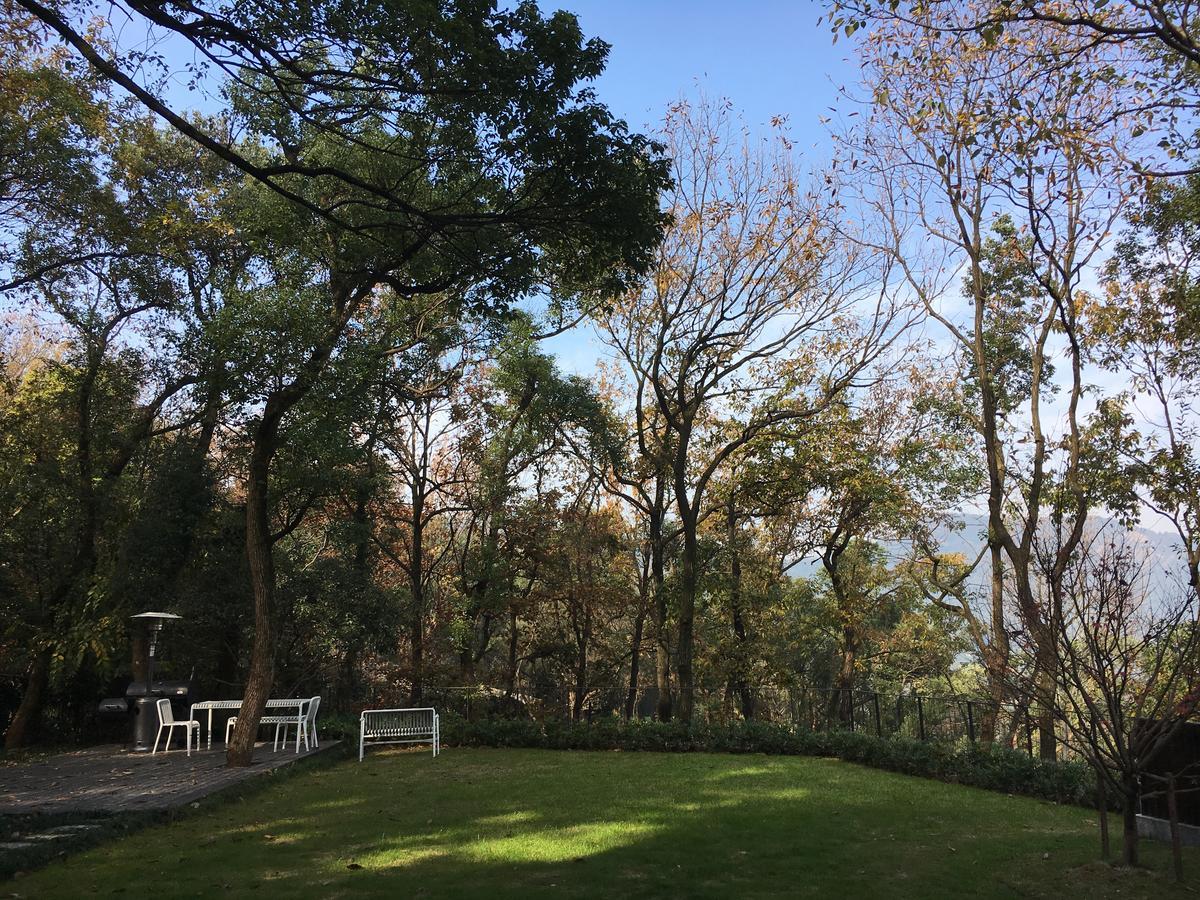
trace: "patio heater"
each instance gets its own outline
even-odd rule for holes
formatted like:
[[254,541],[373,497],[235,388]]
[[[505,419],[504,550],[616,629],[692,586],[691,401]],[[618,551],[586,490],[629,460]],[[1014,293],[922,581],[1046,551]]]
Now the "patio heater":
[[128,693],[137,695],[130,698],[135,717],[134,726],[134,743],[133,750],[138,753],[151,751],[159,726],[157,703],[158,698],[155,694],[155,664],[158,637],[167,621],[181,621],[181,616],[163,612],[147,611],[130,617],[136,621],[144,624],[147,629],[149,637],[148,661],[144,691],[136,691],[132,684]]

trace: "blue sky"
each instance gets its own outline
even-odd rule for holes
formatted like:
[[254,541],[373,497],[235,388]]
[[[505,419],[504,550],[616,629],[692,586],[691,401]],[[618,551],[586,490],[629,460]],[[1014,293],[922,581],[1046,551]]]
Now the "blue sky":
[[[806,0],[738,2],[663,0],[542,0],[542,10],[566,9],[577,14],[585,35],[602,38],[612,45],[608,67],[595,86],[600,99],[637,130],[657,127],[668,105],[683,96],[695,96],[697,91],[731,100],[752,130],[763,129],[773,116],[785,116],[797,151],[816,164],[828,159],[831,143],[821,119],[837,101],[838,86],[855,83],[858,68],[848,55],[853,45],[844,41],[834,46],[828,26],[816,24],[823,6]],[[566,370],[585,373],[592,369],[601,350],[585,326],[548,343]]]
[[765,124],[773,115],[787,115],[801,147],[826,143],[817,116],[835,101],[836,84],[855,78],[855,67],[845,59],[849,44],[834,45],[828,27],[816,25],[823,8],[816,2],[729,2],[665,0],[553,0],[541,3],[544,10],[565,9],[577,14],[586,35],[599,37],[613,45],[607,70],[596,86],[600,97],[635,127],[658,123],[666,106],[682,94],[694,93],[697,82],[711,95],[728,97],[742,110],[751,126]]

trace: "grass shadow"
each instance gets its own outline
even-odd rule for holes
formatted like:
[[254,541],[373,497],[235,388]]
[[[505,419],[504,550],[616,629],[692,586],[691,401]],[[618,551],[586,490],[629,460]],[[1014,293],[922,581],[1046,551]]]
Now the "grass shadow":
[[[174,896],[369,897],[378,896],[525,898],[540,896],[573,897],[1005,897],[1051,895],[1173,896],[1175,889],[1160,875],[1095,866],[1095,828],[1089,811],[896,775],[829,760],[807,758],[454,749],[435,761],[426,753],[391,751],[280,781],[260,792],[50,867],[23,881],[20,891],[29,896],[154,892],[167,883]],[[1200,865],[1200,854],[1189,853],[1188,867]]]

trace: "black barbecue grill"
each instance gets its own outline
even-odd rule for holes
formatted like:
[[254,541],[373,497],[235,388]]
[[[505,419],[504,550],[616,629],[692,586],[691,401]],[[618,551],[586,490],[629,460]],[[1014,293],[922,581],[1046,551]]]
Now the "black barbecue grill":
[[113,723],[130,718],[131,736],[135,750],[148,750],[152,748],[159,724],[156,701],[164,697],[169,699],[176,718],[186,718],[191,704],[196,696],[196,687],[194,681],[155,681],[148,694],[145,681],[133,681],[128,685],[124,697],[106,698],[98,705],[97,716],[101,721]]
[[113,723],[124,718],[131,719],[133,751],[148,751],[152,749],[160,725],[157,707],[158,700],[165,698],[170,700],[174,717],[185,720],[196,693],[194,680],[180,681],[155,680],[154,675],[157,639],[165,621],[180,619],[176,614],[149,612],[132,617],[146,624],[150,637],[146,680],[134,680],[127,687],[123,698],[116,697],[103,699],[97,708],[97,716],[103,722]]

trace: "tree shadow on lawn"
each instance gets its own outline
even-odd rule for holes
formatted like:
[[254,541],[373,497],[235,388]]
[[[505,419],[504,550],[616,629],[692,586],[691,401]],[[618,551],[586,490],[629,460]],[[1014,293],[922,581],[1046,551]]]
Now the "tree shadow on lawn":
[[[383,754],[298,778],[265,795],[139,835],[39,873],[27,883],[55,896],[59,885],[136,893],[170,877],[174,896],[223,892],[231,896],[376,896],[524,898],[529,896],[732,897],[931,897],[1074,895],[1166,896],[1172,887],[1163,876],[1093,865],[1097,844],[1092,812],[874,771],[835,761],[785,757],[455,750],[437,761],[408,752]],[[1200,854],[1189,853],[1188,866],[1200,866]],[[1153,862],[1166,871],[1161,852]]]

